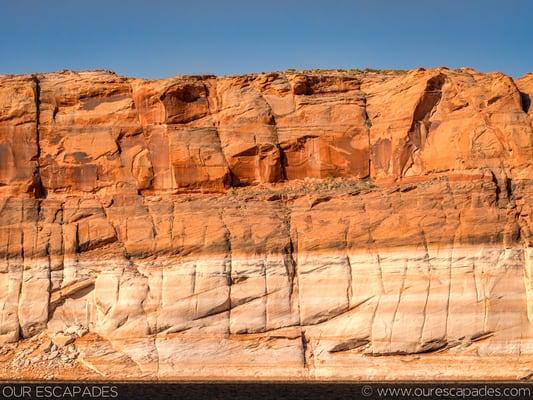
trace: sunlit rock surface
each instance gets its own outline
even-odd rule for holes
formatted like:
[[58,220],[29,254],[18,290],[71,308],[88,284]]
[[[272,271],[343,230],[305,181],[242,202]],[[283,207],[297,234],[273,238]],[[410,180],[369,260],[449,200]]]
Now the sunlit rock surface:
[[532,120],[533,74],[514,81],[502,74],[440,68],[414,71],[274,73],[233,77],[196,76],[150,81],[122,77],[107,71],[55,73],[29,76],[0,76],[0,375],[2,379],[49,378],[82,379],[514,379],[530,375],[533,369],[533,260],[532,237],[533,145]]

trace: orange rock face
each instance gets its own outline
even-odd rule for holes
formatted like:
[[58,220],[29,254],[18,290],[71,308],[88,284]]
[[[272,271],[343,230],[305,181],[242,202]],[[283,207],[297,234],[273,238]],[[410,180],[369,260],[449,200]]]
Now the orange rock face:
[[196,76],[150,81],[121,77],[108,71],[66,72],[29,76],[0,76],[0,369],[2,378],[229,379],[513,379],[529,375],[533,354],[532,206],[533,152],[532,74],[514,81],[503,74],[441,69],[400,72],[273,73],[233,77]]

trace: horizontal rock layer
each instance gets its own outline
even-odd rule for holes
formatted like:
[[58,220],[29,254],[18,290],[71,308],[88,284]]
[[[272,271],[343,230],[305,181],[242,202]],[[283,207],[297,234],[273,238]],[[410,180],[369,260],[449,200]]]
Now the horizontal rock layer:
[[[532,74],[515,81],[502,74],[440,68],[405,72],[368,72],[276,73],[234,77],[179,77],[156,81],[124,78],[105,71],[0,77],[0,342],[0,376],[8,378],[222,379],[361,379],[516,378],[529,375],[533,358],[532,197],[533,185]],[[13,356],[17,349],[34,355],[30,363]],[[51,350],[50,341],[68,350]],[[48,376],[52,364],[60,369]]]

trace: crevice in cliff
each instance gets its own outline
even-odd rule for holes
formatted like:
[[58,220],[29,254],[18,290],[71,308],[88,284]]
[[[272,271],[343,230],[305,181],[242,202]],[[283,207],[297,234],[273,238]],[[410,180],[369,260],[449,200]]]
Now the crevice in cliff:
[[421,240],[424,247],[425,254],[424,257],[424,261],[427,265],[428,273],[427,279],[428,283],[426,289],[426,295],[423,308],[423,319],[420,330],[419,334],[419,338],[418,342],[422,341],[426,324],[427,318],[427,310],[431,289],[432,271],[432,267],[430,259],[429,252],[428,244],[424,229],[419,225],[421,236]]
[[[460,233],[461,219],[462,211],[458,208],[458,204],[455,200],[454,193],[448,176],[444,180],[446,188],[445,194],[448,194],[450,198],[450,202],[453,206],[453,208],[457,213],[457,221],[454,228],[453,236],[450,243],[451,247],[448,254],[448,258],[447,269],[448,273],[447,278],[447,287],[444,332],[444,336],[447,337],[448,331],[449,317],[451,302],[452,276],[452,270],[455,250],[458,239],[457,238]],[[442,203],[440,203],[443,212],[446,216]],[[446,224],[448,224],[447,216],[446,218]]]
[[346,260],[348,276],[348,280],[346,292],[347,308],[349,309],[351,304],[352,294],[352,287],[353,281],[352,272],[352,268],[349,255],[347,254],[346,256]]
[[399,172],[402,177],[414,163],[414,154],[419,151],[424,149],[428,137],[430,132],[431,124],[430,120],[442,98],[442,89],[447,77],[443,74],[438,74],[427,81],[426,86],[417,104],[413,113],[412,120],[407,139],[399,158]]
[[[283,195],[280,202],[282,209],[283,217],[283,221],[287,234],[288,243],[283,249],[283,255],[285,270],[287,277],[289,289],[289,296],[288,301],[291,312],[292,313],[294,301],[296,303],[297,325],[301,327],[301,308],[299,295],[300,291],[298,273],[298,265],[294,255],[298,252],[297,244],[298,246],[298,231],[294,230],[296,238],[293,238],[292,219],[291,209],[290,209],[287,201],[287,197]],[[305,350],[304,352],[304,360],[305,358]]]
[[316,318],[313,322],[305,323],[302,327],[316,326],[321,324],[325,322],[329,322],[342,316],[354,310],[367,303],[376,297],[376,295],[372,295],[362,300],[357,303],[352,305],[348,308],[343,309],[339,312],[333,315],[327,315]]
[[268,321],[269,321],[268,317],[269,299],[270,299],[269,292],[268,283],[267,266],[264,260],[263,259],[261,263],[262,265],[263,283],[264,287],[263,295],[262,295],[264,299],[263,316],[264,320],[264,326],[263,330],[267,330],[268,328]]
[[[52,262],[50,250],[50,237],[49,234],[46,238],[45,249],[45,254],[47,262],[47,277],[46,277],[48,285],[47,290],[47,297],[46,301],[48,314],[46,324],[50,319],[50,309],[51,293],[52,287],[51,274]],[[42,226],[40,230],[38,222],[37,227],[38,232],[42,230]],[[41,212],[41,204],[39,204],[39,216]],[[38,202],[41,203],[41,201]]]
[[294,255],[296,250],[292,236],[291,214],[285,199],[283,199],[283,203],[282,205],[284,209],[283,211],[284,223],[287,233],[288,243],[283,250],[284,262],[285,270],[288,278],[289,284],[289,301],[292,301],[292,298],[294,286],[294,280],[296,275],[297,269],[297,264]]
[[348,252],[349,248],[348,240],[349,222],[348,220],[344,233],[344,241],[345,253],[347,269],[348,281],[347,283],[346,294],[347,307],[349,310],[352,297],[352,287],[353,281],[352,272],[352,268]]
[[505,171],[496,172],[498,171],[489,170],[491,177],[491,181],[494,186],[490,188],[491,191],[494,190],[495,198],[495,205],[501,208],[508,208],[511,206],[514,210],[515,206],[513,190],[513,184],[512,179],[508,177]]
[[451,347],[448,341],[444,339],[440,338],[437,338],[429,340],[421,345],[420,349],[412,353],[413,354],[423,354],[439,352]]
[[18,340],[24,335],[22,334],[21,317],[20,319],[21,310],[23,282],[25,267],[25,248],[24,244],[25,240],[25,234],[23,222],[24,222],[24,200],[22,200],[21,205],[20,231],[21,232],[20,239],[20,254],[21,258],[20,279],[21,283],[18,287],[17,306],[17,326],[18,331],[17,335],[16,340]]
[[34,97],[36,118],[35,125],[35,133],[36,149],[35,156],[31,159],[36,163],[34,168],[33,177],[32,190],[34,194],[35,198],[39,199],[46,198],[47,192],[42,183],[41,174],[41,169],[40,160],[41,156],[40,131],[40,117],[41,95],[41,90],[40,83],[39,79],[37,75],[31,75],[34,83]]
[[[426,140],[430,125],[430,121],[429,120],[435,111],[442,97],[442,88],[445,82],[446,78],[444,74],[438,74],[427,81],[425,89],[415,108],[413,115],[413,118],[409,132],[409,141],[419,149],[423,149]],[[424,132],[420,130],[424,128]]]
[[156,379],[160,380],[161,362],[161,357],[160,350],[158,346],[158,339],[156,335],[153,340],[153,345],[155,350],[156,362],[156,371],[155,373]]
[[414,351],[405,351],[401,350],[395,351],[371,352],[365,353],[366,356],[377,357],[403,356],[410,355],[425,354],[436,353],[441,352],[453,347],[456,347],[460,343],[454,344],[456,343],[450,344],[447,340],[443,339],[436,338],[428,341],[421,345],[419,349]]
[[338,344],[329,350],[329,353],[333,353],[342,352],[358,349],[368,345],[370,341],[368,337],[363,338],[355,338],[349,339]]
[[495,188],[495,200],[496,204],[498,204],[500,199],[501,191],[501,189],[497,178],[495,174],[491,171],[491,176],[493,184],[494,182]]
[[223,215],[223,211],[219,211],[219,218],[223,228],[224,236],[225,251],[226,253],[224,262],[224,266],[226,278],[226,283],[228,287],[228,328],[228,334],[231,334],[231,313],[233,305],[232,302],[232,287],[233,283],[232,270],[233,256],[232,252],[231,233],[227,225],[224,220]]
[[[247,304],[259,299],[267,298],[272,295],[282,291],[282,288],[278,288],[269,292],[265,291],[260,294],[255,295],[251,295],[245,298],[242,298],[237,301],[233,301],[231,305],[234,308]],[[192,320],[198,320],[217,314],[219,314],[226,311],[222,309],[218,311],[214,314],[206,314],[201,316]],[[184,296],[184,298],[192,298],[198,294],[204,294],[210,291],[203,291],[189,296]],[[263,262],[262,266],[262,270],[266,266]],[[236,284],[237,282],[233,282]]]
[[395,323],[402,298],[403,293],[405,289],[405,285],[408,267],[408,259],[405,259],[401,278],[401,283],[398,292],[398,296],[397,300],[392,317],[391,324],[390,334],[389,339],[389,346],[393,345],[392,344]]
[[280,175],[280,180],[282,181],[286,181],[288,180],[287,173],[287,167],[286,169],[287,163],[287,157],[279,141],[276,145],[277,150],[278,148],[279,155]]
[[505,179],[505,189],[507,194],[507,198],[510,200],[514,199],[513,188],[513,184],[512,179],[506,176]]
[[520,93],[521,107],[523,111],[527,114],[529,111],[531,104],[531,100],[530,95],[524,92],[518,92]]
[[371,119],[367,111],[367,94],[363,92],[363,112],[364,124],[367,129],[367,135],[368,139],[367,143],[368,149],[367,148],[368,154],[368,177],[372,177],[372,154],[371,135],[371,131],[373,124]]
[[455,237],[457,234],[457,229],[456,231],[451,249],[450,251],[448,265],[448,279],[446,300],[445,319],[444,333],[446,337],[448,334],[449,317],[451,302],[452,275],[452,271],[455,245]]
[[302,351],[302,360],[303,366],[306,370],[309,367],[307,353],[309,340],[307,338],[305,334],[305,331],[302,330],[300,335]]

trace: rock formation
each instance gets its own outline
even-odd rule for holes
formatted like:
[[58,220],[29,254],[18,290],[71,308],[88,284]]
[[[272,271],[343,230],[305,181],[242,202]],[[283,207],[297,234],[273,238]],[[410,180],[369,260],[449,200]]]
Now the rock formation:
[[131,379],[514,379],[530,375],[533,369],[533,257],[532,241],[533,171],[533,74],[514,80],[502,74],[440,68],[399,72],[289,72],[230,77],[191,76],[152,81],[121,77],[109,71],[72,72],[0,77],[0,378]]

